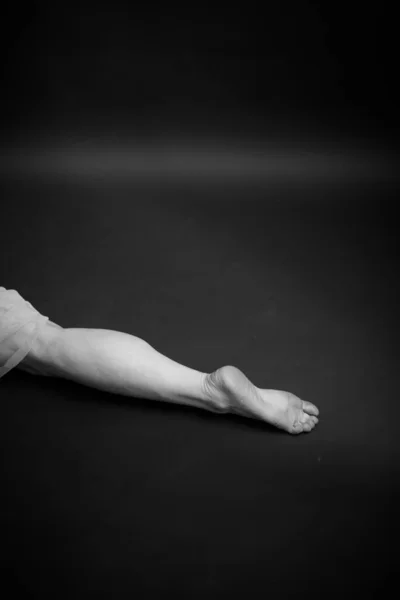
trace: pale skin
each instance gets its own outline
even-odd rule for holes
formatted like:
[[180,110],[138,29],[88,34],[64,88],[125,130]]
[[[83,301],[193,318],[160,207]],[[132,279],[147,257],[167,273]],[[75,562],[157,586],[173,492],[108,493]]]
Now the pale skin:
[[63,328],[49,321],[41,326],[40,333],[33,347],[19,367],[33,374],[65,378],[102,390],[125,396],[163,401],[191,406],[217,413],[232,413],[266,422],[291,434],[308,433],[317,425],[319,411],[315,405],[285,391],[258,388],[235,366],[224,366],[211,373],[204,373],[179,364],[160,353],[144,340],[126,333],[103,329]]

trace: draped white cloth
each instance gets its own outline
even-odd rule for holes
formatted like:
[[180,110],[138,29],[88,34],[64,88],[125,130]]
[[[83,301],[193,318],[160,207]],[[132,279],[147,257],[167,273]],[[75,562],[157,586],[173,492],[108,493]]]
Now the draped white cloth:
[[8,290],[0,285],[0,378],[16,366],[24,359],[31,349],[37,337],[41,327],[50,319],[42,315],[14,289]]

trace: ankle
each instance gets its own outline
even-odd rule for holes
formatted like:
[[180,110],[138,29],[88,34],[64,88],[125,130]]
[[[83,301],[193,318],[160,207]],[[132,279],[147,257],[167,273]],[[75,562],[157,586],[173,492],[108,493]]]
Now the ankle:
[[222,369],[218,369],[210,374],[204,374],[202,386],[203,390],[203,394],[206,401],[211,406],[210,410],[219,413],[225,413],[229,411],[229,405],[227,396],[224,389],[223,377],[221,375]]

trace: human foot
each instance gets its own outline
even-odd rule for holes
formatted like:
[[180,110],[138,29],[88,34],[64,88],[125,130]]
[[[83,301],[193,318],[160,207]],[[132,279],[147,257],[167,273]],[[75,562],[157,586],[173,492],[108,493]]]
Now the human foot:
[[316,406],[297,397],[289,392],[274,390],[260,389],[253,385],[247,377],[238,369],[232,366],[225,366],[206,376],[204,383],[206,394],[221,407],[221,412],[232,412],[247,417],[263,420],[292,434],[298,434],[304,432],[310,432],[318,422],[318,416],[319,412]]

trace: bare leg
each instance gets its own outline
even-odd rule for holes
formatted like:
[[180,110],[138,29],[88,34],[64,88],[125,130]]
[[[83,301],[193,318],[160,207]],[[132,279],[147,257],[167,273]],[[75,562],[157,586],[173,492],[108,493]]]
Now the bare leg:
[[219,413],[231,412],[247,417],[263,420],[291,433],[310,432],[318,422],[318,409],[312,404],[301,400],[292,394],[275,390],[262,390],[255,387],[239,369],[231,366],[225,366],[210,374],[200,372],[177,363],[161,354],[142,339],[120,332],[98,329],[64,329],[50,322],[43,326],[34,347],[19,367],[32,373],[67,378],[92,387],[118,394],[189,405]]

